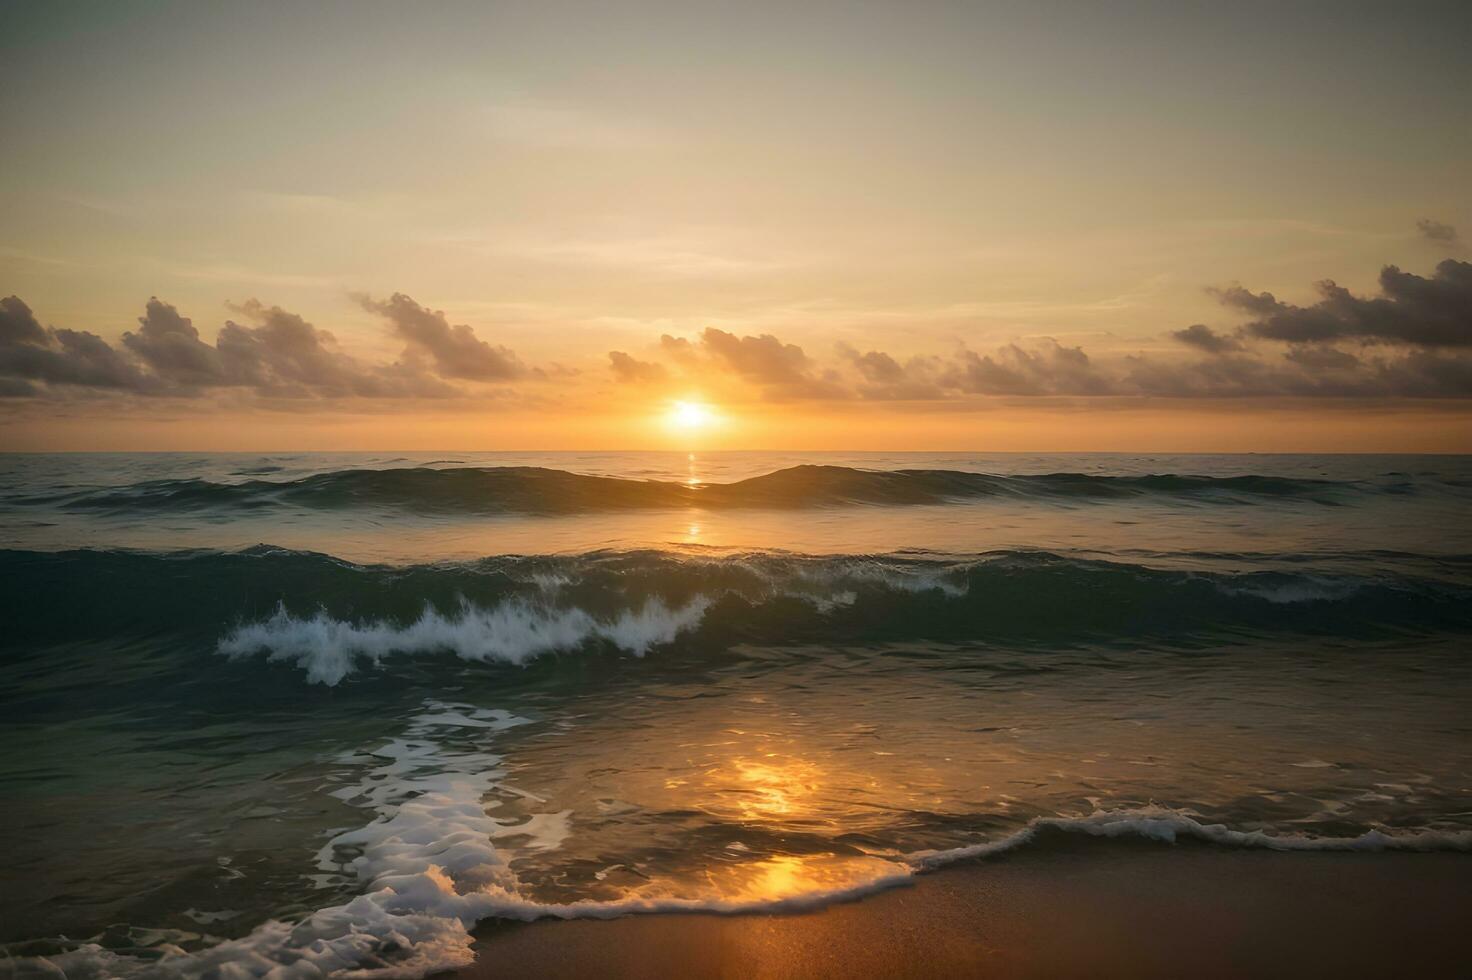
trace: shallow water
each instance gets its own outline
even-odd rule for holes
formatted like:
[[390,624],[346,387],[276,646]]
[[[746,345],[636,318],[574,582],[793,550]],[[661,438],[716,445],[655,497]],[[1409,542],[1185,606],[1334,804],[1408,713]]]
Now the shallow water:
[[802,906],[886,886],[949,860],[1025,844],[1040,825],[1102,835],[1195,836],[1226,846],[1472,848],[1472,605],[1472,461],[1465,457],[812,454],[573,454],[8,456],[0,461],[0,564],[7,604],[0,829],[20,846],[6,865],[0,925],[17,973],[58,965],[70,975],[203,975],[227,965],[257,976],[282,963],[412,977],[469,957],[466,928],[481,918]]

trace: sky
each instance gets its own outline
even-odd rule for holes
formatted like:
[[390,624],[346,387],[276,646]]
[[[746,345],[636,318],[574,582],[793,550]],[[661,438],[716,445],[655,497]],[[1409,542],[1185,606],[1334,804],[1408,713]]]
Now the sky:
[[2,0],[0,13],[0,450],[626,449],[657,448],[1214,451],[1472,451],[1472,6],[1464,3],[652,2],[588,3],[65,3]]

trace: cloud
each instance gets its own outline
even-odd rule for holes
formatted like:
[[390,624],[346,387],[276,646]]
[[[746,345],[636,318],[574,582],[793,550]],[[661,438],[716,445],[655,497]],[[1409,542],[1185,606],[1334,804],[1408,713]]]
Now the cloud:
[[1240,340],[1229,336],[1218,334],[1205,324],[1195,324],[1185,328],[1172,332],[1172,336],[1182,343],[1206,352],[1216,354],[1242,350],[1244,346]]
[[840,399],[853,398],[853,391],[845,386],[836,370],[823,368],[810,358],[799,345],[784,342],[772,334],[748,335],[743,336],[715,328],[706,328],[695,341],[666,334],[660,337],[660,352],[674,362],[687,374],[722,372],[760,389],[763,397],[774,400]]
[[[1380,296],[1361,297],[1329,280],[1318,283],[1322,300],[1304,308],[1280,301],[1269,292],[1255,293],[1240,286],[1214,291],[1224,305],[1252,317],[1232,339],[1198,324],[1173,333],[1174,337],[1214,355],[1202,361],[1182,364],[1130,358],[1128,382],[1142,393],[1188,397],[1281,396],[1355,398],[1472,398],[1472,281],[1472,264],[1446,259],[1428,279],[1387,264],[1379,273]],[[1236,343],[1225,349],[1219,341]]]
[[980,355],[968,349],[962,351],[958,364],[943,382],[947,386],[969,394],[1000,395],[1100,395],[1116,393],[1110,379],[1099,371],[1081,347],[1064,347],[1050,340],[1032,351],[1015,344],[1005,345],[989,355]]
[[1385,356],[1360,357],[1338,349],[1319,346],[1300,346],[1273,356],[1256,356],[1235,354],[1217,355],[1196,362],[1174,363],[1131,357],[1124,387],[1135,394],[1180,398],[1232,398],[1265,397],[1363,399],[1472,398],[1472,357],[1462,354],[1423,350]]
[[765,396],[774,399],[841,399],[851,397],[851,392],[841,383],[835,371],[820,369],[798,345],[783,342],[772,334],[741,336],[715,328],[707,328],[700,336],[700,347],[709,360],[735,374],[747,382],[761,387]]
[[1005,344],[989,351],[964,347],[950,355],[898,357],[887,351],[836,344],[839,372],[822,366],[798,346],[771,334],[748,336],[707,328],[695,341],[663,335],[660,352],[688,373],[722,370],[760,388],[769,397],[957,402],[973,398],[1101,397],[1219,399],[1256,398],[1455,399],[1472,397],[1472,351],[1466,332],[1472,329],[1472,265],[1448,260],[1428,279],[1387,266],[1381,276],[1381,296],[1361,299],[1329,283],[1322,286],[1324,301],[1306,308],[1284,303],[1268,292],[1254,292],[1239,285],[1213,291],[1226,307],[1249,315],[1249,324],[1231,333],[1197,323],[1170,333],[1186,350],[1180,354],[1096,354],[1049,339]]
[[10,396],[35,390],[31,382],[67,386],[147,392],[155,390],[156,382],[98,336],[89,332],[41,326],[28,306],[16,296],[0,299],[0,378],[7,380],[6,389]]
[[1092,357],[1082,349],[1048,341],[1008,344],[986,353],[965,348],[948,358],[912,359],[904,364],[887,353],[840,346],[839,352],[860,378],[856,391],[863,398],[891,398],[903,387],[919,398],[1012,397],[1313,398],[1362,399],[1472,399],[1472,304],[1472,265],[1447,259],[1427,279],[1387,265],[1380,276],[1381,296],[1360,298],[1332,283],[1320,284],[1325,299],[1311,307],[1298,307],[1239,286],[1213,291],[1225,305],[1251,316],[1248,325],[1231,335],[1199,323],[1172,332],[1172,338],[1199,353],[1190,358],[1150,355]]
[[45,346],[50,342],[47,332],[39,323],[28,306],[16,296],[10,296],[0,300],[0,346],[23,345]]
[[1417,227],[1422,237],[1431,242],[1443,245],[1454,245],[1459,243],[1459,237],[1456,228],[1448,224],[1427,218],[1417,220]]
[[846,358],[865,380],[878,384],[893,384],[906,379],[906,371],[893,357],[882,351],[872,350],[861,354],[857,349],[845,344],[838,344],[839,354]]
[[1348,371],[1360,368],[1363,364],[1360,358],[1351,353],[1332,347],[1309,345],[1299,345],[1291,348],[1283,356],[1289,361],[1309,371]]
[[430,376],[417,364],[403,362],[384,366],[368,366],[338,349],[333,334],[316,328],[296,314],[252,300],[235,308],[258,325],[249,327],[229,320],[220,332],[217,348],[226,364],[230,383],[243,383],[264,394],[282,397],[348,397],[389,398],[419,396],[435,397],[451,393],[451,389]]
[[420,360],[408,358],[388,364],[368,364],[340,350],[332,333],[317,328],[297,314],[252,299],[233,308],[243,322],[227,319],[213,344],[205,342],[192,320],[156,297],[149,299],[136,331],[125,331],[117,348],[92,333],[41,326],[26,303],[13,296],[0,300],[0,394],[9,397],[64,395],[68,389],[89,388],[125,393],[190,397],[213,391],[236,389],[271,398],[377,398],[442,397],[459,393]]
[[368,366],[338,349],[334,335],[313,326],[298,315],[253,299],[233,308],[254,326],[227,320],[213,346],[202,341],[191,320],[155,297],[148,303],[138,331],[123,334],[122,344],[178,395],[196,388],[245,387],[270,397],[438,397],[452,392],[416,365]]
[[776,336],[769,334],[742,337],[716,328],[707,328],[701,336],[701,343],[708,353],[747,380],[758,384],[771,385],[801,384],[806,380],[811,363],[800,346],[781,342]]
[[912,357],[903,364],[886,352],[875,350],[861,352],[849,345],[840,343],[837,347],[839,353],[861,378],[856,389],[859,397],[869,400],[900,401],[927,401],[948,397],[945,388],[936,380],[943,367],[939,359],[931,357]]
[[656,383],[664,381],[668,378],[669,372],[663,365],[655,362],[641,361],[622,351],[612,351],[608,353],[611,369],[617,380],[629,383]]
[[1266,292],[1255,294],[1237,284],[1223,289],[1211,288],[1206,291],[1216,296],[1223,305],[1239,309],[1245,312],[1266,316],[1280,311],[1283,307],[1272,293]]
[[1368,343],[1433,347],[1472,347],[1472,264],[1449,259],[1440,263],[1430,279],[1404,272],[1394,265],[1383,267],[1379,279],[1381,297],[1359,298],[1329,279],[1317,284],[1324,299],[1310,307],[1300,307],[1278,301],[1271,293],[1254,294],[1237,286],[1217,293],[1224,304],[1256,316],[1242,330],[1257,338],[1294,343],[1322,343],[1351,340]]
[[[649,361],[622,351],[607,351],[608,368],[621,383],[658,384],[675,380],[709,382],[737,400],[743,391],[770,400],[966,402],[986,398],[1320,398],[1353,399],[1472,398],[1472,264],[1448,259],[1428,278],[1385,266],[1377,296],[1358,296],[1329,281],[1320,284],[1321,300],[1303,308],[1239,285],[1214,291],[1224,306],[1242,315],[1245,325],[1229,331],[1198,323],[1170,332],[1178,350],[1137,354],[1091,352],[1050,339],[1012,342],[986,351],[963,346],[943,355],[904,355],[840,344],[823,360],[771,333],[745,334],[709,327],[690,339],[664,334]],[[532,377],[571,384],[575,371],[552,373],[527,368],[511,350],[493,345],[399,292],[382,301],[358,296],[358,303],[381,316],[405,349],[388,363],[358,359],[340,347],[333,335],[292,312],[254,300],[239,304],[211,344],[190,319],[156,296],[116,346],[91,333],[45,326],[17,296],[0,300],[0,398],[66,397],[83,390],[184,397],[231,391],[275,399],[407,398],[452,396],[477,390],[467,382],[503,382]]]
[[218,385],[228,383],[228,373],[224,359],[215,347],[200,340],[199,333],[189,318],[181,316],[173,306],[151,297],[146,306],[145,315],[139,318],[139,331],[123,333],[122,344],[164,381],[188,386],[201,385]]
[[700,359],[699,352],[694,344],[687,339],[664,334],[660,339],[660,345],[662,352],[676,361],[685,365],[693,365],[698,363]]
[[501,346],[493,346],[477,337],[473,329],[465,325],[450,326],[443,311],[425,309],[404,293],[394,293],[387,301],[375,301],[365,295],[356,297],[363,308],[386,317],[396,332],[409,346],[409,355],[425,354],[433,360],[436,371],[441,377],[480,381],[510,381],[526,376],[529,372],[513,351]]

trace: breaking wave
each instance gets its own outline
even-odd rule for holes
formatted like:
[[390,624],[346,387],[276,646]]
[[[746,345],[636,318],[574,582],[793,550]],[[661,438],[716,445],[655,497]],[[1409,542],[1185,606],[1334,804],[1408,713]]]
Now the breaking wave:
[[172,633],[198,638],[236,659],[259,653],[303,667],[314,682],[337,683],[361,663],[381,664],[392,655],[446,654],[485,664],[522,664],[544,653],[598,648],[639,655],[669,644],[709,654],[748,643],[791,647],[811,642],[878,644],[916,640],[1007,643],[1022,648],[1217,635],[1307,634],[1364,637],[1422,635],[1472,629],[1472,587],[1461,581],[1391,574],[1371,560],[1363,573],[1287,570],[1212,571],[1068,557],[1045,552],[1003,551],[962,559],[893,556],[816,558],[763,553],[711,558],[663,552],[598,552],[579,556],[509,557],[416,565],[361,565],[325,555],[262,547],[235,552],[0,552],[0,585],[27,616],[11,624],[0,647],[36,650],[49,643]]
[[543,653],[575,649],[593,640],[603,640],[623,651],[641,656],[654,645],[667,643],[699,623],[709,600],[701,596],[674,610],[654,598],[635,610],[626,610],[610,621],[601,621],[579,608],[557,609],[513,599],[488,610],[465,603],[458,614],[445,615],[429,608],[413,623],[402,627],[382,620],[357,624],[335,620],[322,611],[309,618],[294,617],[282,606],[269,620],[236,628],[218,643],[220,652],[237,659],[265,650],[271,660],[292,661],[306,669],[308,680],[334,686],[352,672],[359,658],[376,663],[390,653],[451,652],[462,660],[519,664]]

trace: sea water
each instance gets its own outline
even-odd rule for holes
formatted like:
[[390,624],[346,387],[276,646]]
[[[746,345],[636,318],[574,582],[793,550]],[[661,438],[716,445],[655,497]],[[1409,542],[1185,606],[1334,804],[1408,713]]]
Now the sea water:
[[0,735],[0,831],[8,845],[0,894],[0,976],[420,976],[473,958],[472,926],[487,919],[805,908],[902,884],[929,869],[1075,833],[1276,849],[1472,849],[1472,459],[1464,457],[685,453],[568,454],[15,455],[0,457]]

